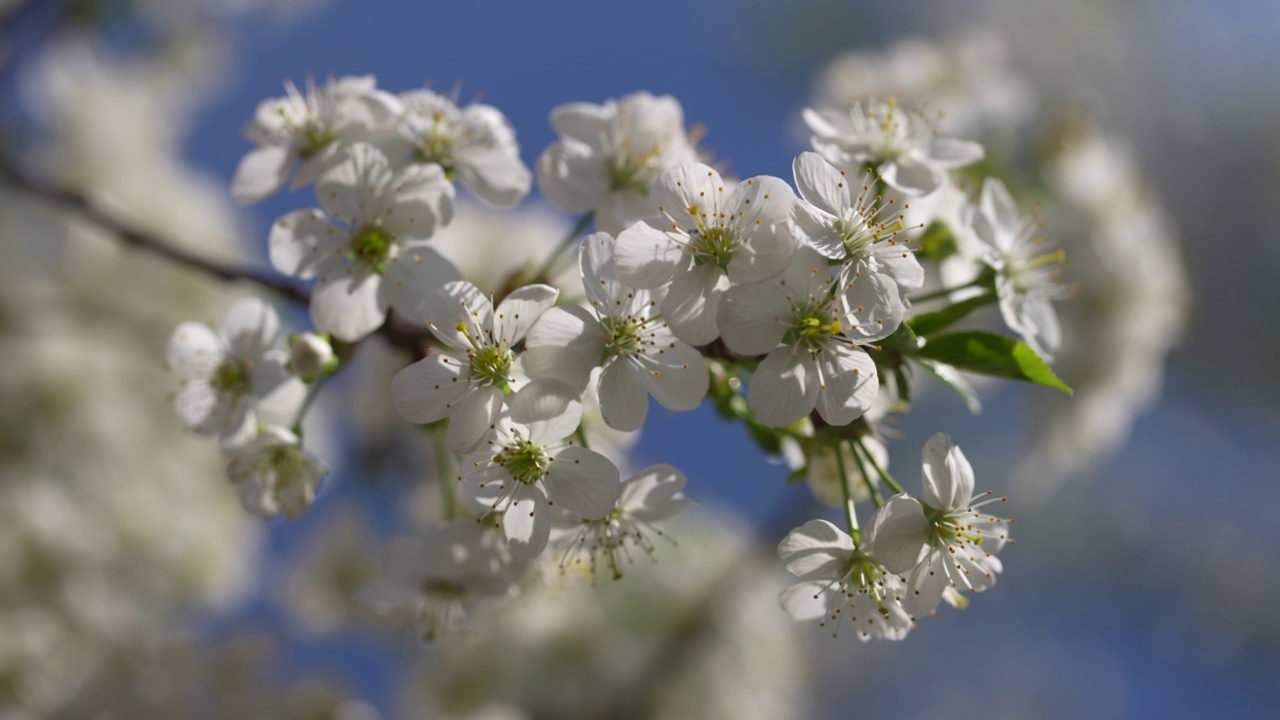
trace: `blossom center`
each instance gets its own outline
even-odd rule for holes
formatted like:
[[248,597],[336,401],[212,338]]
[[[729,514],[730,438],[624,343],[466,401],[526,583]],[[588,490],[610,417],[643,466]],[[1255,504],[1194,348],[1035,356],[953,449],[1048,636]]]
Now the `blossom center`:
[[833,336],[840,334],[845,329],[828,301],[793,306],[793,321],[783,343],[790,345],[799,345],[815,352],[826,346]]
[[349,256],[353,262],[364,264],[368,266],[376,273],[381,274],[385,269],[396,243],[395,236],[377,225],[365,225],[356,230],[351,239],[350,243]]
[[301,130],[299,134],[300,141],[297,148],[298,155],[303,160],[307,160],[317,155],[325,148],[338,139],[335,132],[320,122],[309,122]]
[[228,358],[217,367],[209,383],[217,393],[236,396],[248,394],[251,389],[250,364],[234,358]]
[[696,232],[693,238],[692,251],[695,265],[713,264],[727,271],[727,267],[732,258],[737,240],[736,233],[728,227],[718,226],[702,229]]
[[514,480],[526,484],[532,484],[545,477],[550,460],[546,447],[540,444],[521,438],[494,456],[493,461],[507,471]]
[[876,601],[879,613],[886,618],[890,615],[890,611],[885,605],[886,594],[884,590],[884,580],[885,570],[882,564],[862,550],[856,550],[850,560],[841,577],[841,581],[845,587],[852,587],[861,594],[869,595]]
[[648,170],[651,163],[660,153],[661,149],[659,145],[654,145],[647,153],[640,155],[621,153],[615,156],[610,168],[610,187],[612,191],[629,191],[646,195],[649,191]]
[[505,385],[509,380],[511,366],[514,360],[514,355],[510,350],[498,345],[478,345],[468,352],[470,373],[473,384],[481,386]]
[[439,165],[450,182],[455,178],[457,166],[456,149],[453,138],[439,131],[438,125],[436,126],[420,140],[416,153],[420,161]]
[[601,320],[601,326],[606,336],[603,361],[615,356],[632,356],[643,351],[643,327],[646,321],[631,315],[618,318],[612,317],[606,317]]

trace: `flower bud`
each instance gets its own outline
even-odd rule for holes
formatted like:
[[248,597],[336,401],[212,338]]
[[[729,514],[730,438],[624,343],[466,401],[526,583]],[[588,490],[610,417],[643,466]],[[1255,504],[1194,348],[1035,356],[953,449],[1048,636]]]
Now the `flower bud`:
[[290,349],[289,370],[308,383],[323,374],[331,371],[336,367],[337,359],[327,338],[314,333],[303,333],[290,336]]

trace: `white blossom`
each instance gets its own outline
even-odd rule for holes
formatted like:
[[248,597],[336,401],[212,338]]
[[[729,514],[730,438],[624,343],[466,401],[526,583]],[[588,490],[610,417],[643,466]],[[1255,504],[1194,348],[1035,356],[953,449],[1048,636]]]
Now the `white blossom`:
[[984,500],[974,503],[974,476],[972,468],[960,448],[953,445],[949,436],[939,433],[929,439],[922,454],[924,493],[918,500],[905,494],[895,495],[877,510],[868,524],[869,547],[891,572],[905,573],[912,592],[907,603],[917,617],[934,610],[948,585],[960,591],[980,591],[992,586],[1003,565],[995,555],[1009,539],[1008,521],[978,511],[988,503],[1004,501],[987,493]]
[[279,346],[280,332],[278,316],[268,304],[257,298],[247,298],[230,305],[216,330],[200,323],[184,322],[175,329],[168,342],[167,363],[183,382],[174,401],[182,427],[200,434],[218,435],[229,445],[243,440],[256,428],[259,408],[276,419],[286,419],[300,406],[306,388],[287,368],[289,353]]
[[619,499],[614,509],[605,517],[597,519],[579,519],[567,513],[560,514],[552,528],[550,545],[562,553],[559,563],[562,571],[572,568],[586,570],[594,579],[604,570],[615,580],[623,577],[623,566],[635,562],[631,550],[636,549],[652,557],[656,548],[650,535],[665,535],[655,525],[670,519],[694,503],[682,492],[687,481],[684,474],[670,465],[661,464],[648,467],[623,482]]
[[504,394],[518,384],[513,347],[519,344],[535,321],[555,303],[559,291],[545,285],[525,286],[510,293],[495,309],[491,300],[467,281],[449,282],[425,301],[424,310],[428,328],[445,346],[396,374],[391,385],[392,403],[398,412],[409,421],[426,424],[450,417],[447,441],[451,450],[464,453],[474,450],[497,419],[504,405]]
[[270,233],[270,260],[278,271],[304,279],[318,278],[311,299],[311,316],[317,327],[348,343],[360,340],[381,326],[390,307],[416,321],[421,299],[458,276],[455,269],[424,242],[452,217],[453,188],[437,165],[413,165],[393,173],[384,155],[370,144],[358,143],[348,148],[346,159],[326,172],[317,183],[316,192],[321,208],[298,210],[277,220]]
[[846,170],[861,172],[873,164],[887,185],[912,195],[929,195],[946,181],[948,170],[963,167],[981,159],[984,154],[982,146],[970,141],[938,136],[929,120],[919,112],[902,108],[891,98],[884,101],[860,101],[846,108],[816,110],[808,107],[802,115],[811,132],[811,142],[815,150],[836,166]]
[[227,476],[237,486],[243,506],[250,512],[268,518],[274,517],[283,512],[288,518],[300,517],[312,503],[320,484],[328,469],[321,461],[303,447],[300,438],[290,430],[275,426],[265,426],[258,430],[257,435],[244,445],[230,450],[228,455]]
[[788,534],[778,546],[778,553],[789,571],[803,581],[780,593],[779,600],[783,608],[797,621],[818,620],[821,627],[831,623],[834,635],[838,634],[841,622],[847,617],[861,641],[873,639],[902,640],[914,626],[913,618],[904,605],[907,594],[906,583],[865,550],[857,547],[849,535],[826,520],[811,520]]
[[895,285],[874,274],[841,283],[837,270],[815,251],[807,247],[799,249],[785,275],[774,281],[736,287],[726,293],[720,321],[724,341],[732,351],[745,355],[767,354],[752,376],[748,393],[749,406],[761,422],[772,427],[785,427],[803,418],[816,407],[821,417],[832,425],[845,425],[864,413],[873,404],[879,385],[875,364],[860,346],[891,335],[901,322],[902,308]]
[[846,284],[863,275],[876,274],[884,276],[898,286],[900,299],[905,299],[907,292],[919,289],[924,283],[924,271],[908,244],[904,213],[909,207],[896,205],[894,200],[885,201],[876,193],[874,176],[870,173],[849,179],[846,171],[837,169],[816,153],[804,152],[794,160],[793,171],[800,197],[791,214],[792,227],[798,239],[829,259],[842,261],[841,281]]
[[706,394],[709,380],[702,354],[675,337],[657,311],[662,292],[625,287],[615,279],[613,263],[615,240],[606,233],[596,233],[585,239],[580,252],[580,266],[590,310],[572,305],[549,310],[529,332],[528,349],[522,359],[533,377],[561,379],[577,387],[585,387],[595,366],[603,366],[598,385],[601,411],[607,424],[617,429],[629,431],[641,428],[647,415],[649,394],[669,410],[686,411],[696,408]]
[[493,106],[475,103],[460,109],[454,100],[426,89],[420,89],[402,93],[400,99],[404,107],[404,114],[394,136],[383,144],[393,162],[427,163],[440,166],[448,180],[458,180],[480,200],[497,208],[513,208],[529,193],[533,175],[520,158],[514,131],[506,117]]
[[1071,290],[1060,282],[1064,255],[1060,252],[1039,253],[1043,241],[1038,235],[1040,226],[1034,218],[1023,216],[1002,182],[988,177],[983,186],[979,204],[969,210],[967,229],[982,244],[984,261],[998,272],[996,286],[1001,314],[1008,326],[1023,337],[1027,344],[1050,361],[1061,345],[1061,326],[1051,301],[1068,298]]
[[464,500],[475,514],[501,513],[503,529],[516,558],[531,559],[540,554],[548,542],[551,520],[550,505],[555,505],[585,520],[605,518],[614,508],[620,494],[619,470],[607,457],[565,441],[581,423],[581,405],[573,388],[557,381],[537,381],[512,396],[507,414],[500,418],[479,451],[463,457],[460,477]]
[[699,161],[693,139],[685,132],[682,107],[673,97],[638,92],[604,104],[572,103],[559,106],[552,110],[550,122],[562,139],[545,149],[537,164],[539,190],[547,200],[567,214],[594,212],[597,229],[614,235],[652,214],[649,199],[650,188],[660,172]]
[[629,286],[644,289],[667,288],[659,308],[676,336],[693,346],[707,344],[718,336],[717,315],[721,298],[731,285],[758,283],[780,275],[788,266],[796,245],[786,221],[796,198],[786,181],[765,175],[747,179],[728,189],[717,171],[704,164],[693,164],[664,172],[651,187],[652,205],[658,214],[621,232],[615,247],[615,271],[619,281]]
[[246,204],[255,203],[277,191],[285,182],[297,163],[298,169],[292,184],[293,190],[312,183],[328,168],[341,160],[341,149],[352,142],[375,140],[389,132],[402,112],[399,101],[391,94],[378,90],[373,76],[349,76],[330,80],[320,88],[309,77],[303,92],[286,80],[287,96],[264,101],[259,105],[252,120],[244,127],[244,135],[258,147],[242,159],[233,178],[231,191],[237,201]]
[[420,537],[405,537],[394,540],[386,549],[381,577],[360,591],[359,599],[377,614],[412,623],[425,640],[430,641],[465,628],[469,615],[479,603],[508,596],[515,590],[511,559],[502,546],[498,534],[491,528],[469,520],[456,522],[433,528]]

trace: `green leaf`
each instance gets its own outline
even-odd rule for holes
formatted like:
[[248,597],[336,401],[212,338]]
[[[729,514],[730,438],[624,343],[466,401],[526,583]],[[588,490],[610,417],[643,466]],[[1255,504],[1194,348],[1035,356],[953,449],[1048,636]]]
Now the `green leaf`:
[[933,336],[917,352],[917,357],[934,360],[953,366],[958,370],[1031,382],[1058,389],[1070,395],[1073,391],[1058,378],[1039,355],[1024,343],[1013,338],[988,332],[974,331],[965,331]]
[[958,302],[940,310],[921,314],[909,319],[907,322],[915,333],[920,336],[930,336],[948,327],[962,319],[977,309],[995,301],[996,297],[994,293],[987,293]]
[[968,410],[973,414],[980,414],[982,410],[982,404],[974,389],[955,367],[950,365],[933,360],[917,358],[917,362],[927,371],[958,394],[964,402]]
[[907,323],[902,323],[895,332],[880,341],[880,347],[903,354],[910,355],[916,353],[919,345],[916,334]]
[[947,225],[940,221],[933,221],[925,230],[919,239],[917,257],[921,259],[931,259],[937,261],[942,260],[958,251],[953,233]]

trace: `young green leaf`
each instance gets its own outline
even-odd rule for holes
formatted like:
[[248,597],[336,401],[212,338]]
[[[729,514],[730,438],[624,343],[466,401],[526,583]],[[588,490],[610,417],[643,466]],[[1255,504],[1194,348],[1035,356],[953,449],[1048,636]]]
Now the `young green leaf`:
[[1039,355],[1023,342],[1010,337],[982,331],[964,331],[932,336],[916,353],[918,357],[939,361],[963,371],[1027,381],[1058,389],[1070,395],[1073,391],[1058,378]]
[[917,336],[927,336],[932,335],[948,327],[962,319],[977,309],[995,301],[996,297],[994,293],[986,293],[981,295],[958,302],[940,310],[921,314],[907,320],[907,323]]

